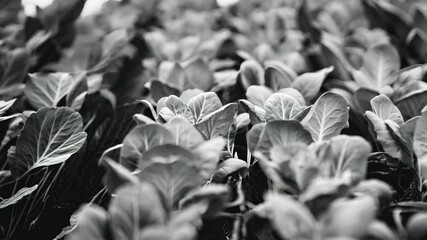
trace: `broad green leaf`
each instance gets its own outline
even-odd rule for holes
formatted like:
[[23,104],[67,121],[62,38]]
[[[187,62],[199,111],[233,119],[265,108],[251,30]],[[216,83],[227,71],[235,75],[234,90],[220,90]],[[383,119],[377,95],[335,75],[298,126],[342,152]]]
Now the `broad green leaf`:
[[330,237],[351,237],[357,239],[359,239],[364,236],[370,223],[376,218],[377,206],[375,199],[370,196],[365,195],[352,199],[339,199],[332,203],[326,214],[322,219],[322,224],[323,228],[321,230],[323,238]]
[[76,80],[75,80],[70,88],[69,92],[66,97],[66,104],[67,106],[72,108],[78,112],[81,108],[84,102],[86,96],[88,92],[88,87],[86,74],[84,73],[76,76]]
[[[229,199],[230,195],[230,190],[227,185],[217,184],[210,184],[199,189],[194,190],[188,193],[185,197],[180,203],[181,209],[195,204],[201,202],[208,202],[208,208],[204,214],[203,213],[204,217],[213,217],[216,213],[224,208],[225,203]],[[180,217],[178,218],[181,220],[184,218]],[[176,216],[173,220],[177,220]]]
[[341,96],[337,94],[327,92],[320,96],[311,109],[307,115],[301,122],[305,129],[309,131],[314,140],[314,141],[318,142],[323,140],[327,140],[341,133],[342,129],[348,127],[349,112],[346,100]]
[[287,94],[281,93],[275,93],[269,97],[265,102],[264,107],[267,114],[273,119],[277,119],[288,120],[293,119],[297,115],[304,109],[297,100],[293,97]]
[[267,121],[267,114],[265,110],[263,108],[253,104],[246,100],[242,99],[240,100],[239,101],[240,105],[249,113],[249,117],[251,122],[253,125]]
[[222,107],[222,104],[219,98],[216,94],[216,93],[211,92],[208,92],[200,94],[190,99],[187,104],[195,120],[195,124],[202,122],[206,117],[207,116]]
[[266,125],[266,123],[258,123],[260,124],[256,124],[248,131],[247,136],[247,142],[248,148],[251,153],[254,153],[255,151],[261,136],[262,132],[263,132]]
[[4,115],[8,109],[10,109],[14,103],[15,103],[16,99],[12,99],[8,101],[6,101],[0,100],[0,116]]
[[154,240],[189,240],[196,239],[197,233],[197,229],[193,225],[189,224],[182,224],[178,225],[169,225],[163,226],[161,225],[149,227],[141,230],[141,232],[139,235],[139,239]]
[[164,61],[160,63],[159,67],[159,71],[158,75],[160,79],[172,85],[177,89],[181,91],[185,89],[186,80],[186,76],[184,71],[182,67],[176,62],[168,61]]
[[372,47],[368,49],[363,58],[363,65],[360,70],[367,79],[369,80],[370,84],[369,86],[361,86],[366,87],[373,89],[378,90],[393,83],[397,80],[397,76],[396,72],[400,69],[400,60],[399,55],[395,48],[391,45],[385,44],[380,44]]
[[18,190],[14,195],[9,198],[3,199],[1,199],[0,204],[0,209],[2,209],[17,203],[19,201],[23,198],[29,195],[35,191],[38,187],[37,183],[36,185],[33,186],[28,188],[29,187],[25,187]]
[[272,120],[267,123],[265,127],[260,136],[260,138],[256,148],[257,151],[260,151],[263,155],[268,156],[270,155],[270,149],[276,146],[281,147],[285,146],[289,144],[300,143],[309,144],[313,141],[311,136],[309,132],[303,128],[303,127],[299,122],[291,120]]
[[353,180],[361,180],[365,177],[367,169],[367,162],[368,156],[371,151],[371,147],[368,141],[358,136],[354,136],[340,135],[332,138],[330,143],[331,147],[331,156],[327,159],[323,159],[323,161],[331,161],[330,164],[331,173],[330,174],[336,178],[345,176],[346,174],[351,176]]
[[139,231],[143,228],[158,224],[163,224],[166,219],[166,214],[162,205],[160,197],[156,190],[152,185],[146,183],[142,183],[137,185],[126,185],[118,189],[116,193],[116,197],[112,199],[109,208],[109,226],[112,230],[113,239],[119,239],[128,240],[139,239]]
[[289,74],[284,70],[280,68],[277,66],[267,66],[265,70],[265,77],[264,75],[265,80],[265,84],[275,92],[283,88],[287,88],[291,86],[293,81],[294,77]]
[[195,125],[198,130],[202,133],[206,140],[219,136],[227,138],[228,132],[234,121],[235,116],[237,111],[237,103],[230,103],[213,112],[206,116],[203,121]]
[[175,139],[171,132],[164,127],[160,125],[156,124],[148,124],[143,126],[137,126],[127,134],[123,141],[123,146],[120,153],[120,163],[131,171],[135,170],[138,163],[144,153],[153,147],[169,143],[174,143]]
[[371,100],[371,104],[373,112],[383,120],[391,120],[398,124],[400,126],[402,126],[404,122],[400,111],[387,96],[386,96],[382,94],[380,95],[375,97]]
[[56,107],[61,100],[63,98],[68,94],[74,83],[74,80],[72,75],[68,73],[50,73],[46,74],[40,73],[35,74],[30,74],[30,78],[26,85],[25,92],[27,99],[33,107],[37,108],[46,107]]
[[262,107],[264,106],[264,102],[268,99],[269,95],[270,97],[273,93],[274,92],[270,89],[264,86],[252,85],[253,86],[249,86],[246,92],[246,96],[248,101],[257,106]]
[[381,145],[385,152],[392,156],[392,157],[400,159],[402,155],[399,147],[391,135],[388,129],[387,128],[386,124],[382,119],[372,112],[368,111],[364,114],[372,124],[376,134],[376,139]]
[[248,86],[257,85],[264,85],[264,70],[260,64],[253,60],[245,60],[240,66],[240,70],[239,78],[244,89],[248,89],[250,87]]
[[313,99],[318,94],[323,83],[327,75],[333,71],[334,67],[332,65],[331,67],[325,68],[316,72],[306,73],[303,74],[297,77],[294,81],[292,85],[292,87],[296,89],[300,92],[301,92],[305,99],[309,101]]
[[79,209],[77,213],[77,223],[75,227],[65,238],[67,240],[92,239],[105,240],[109,238],[107,238],[108,228],[108,213],[102,208],[98,206],[91,204],[86,204]]
[[177,209],[179,201],[191,190],[203,183],[203,178],[195,167],[189,165],[182,161],[175,161],[168,163],[163,163],[157,162],[145,168],[140,172],[139,177],[142,182],[146,182],[152,184],[159,192],[166,210],[169,213]]
[[174,144],[181,146],[188,149],[194,149],[200,144],[204,141],[203,137],[199,131],[190,123],[184,118],[179,116],[173,118],[167,122],[164,126],[175,136],[175,140]]
[[16,143],[16,159],[12,162],[8,162],[14,177],[18,177],[33,169],[40,167],[49,166],[61,163],[65,161],[82,147],[86,139],[87,134],[83,130],[83,125],[81,116],[70,108],[64,107],[59,108],[41,108],[35,113],[31,114],[25,123],[24,127],[19,136]]
[[355,105],[357,106],[357,110],[358,110],[360,114],[364,114],[367,111],[372,109],[371,103],[370,103],[373,98],[379,94],[375,91],[365,88],[359,88],[354,94],[354,101],[356,102]]
[[150,82],[150,93],[153,99],[153,100],[157,102],[159,100],[163,97],[166,97],[172,95],[178,96],[180,92],[176,88],[172,87],[167,84],[157,80],[154,80]]
[[282,93],[287,94],[293,97],[299,102],[301,106],[305,106],[306,104],[306,102],[304,96],[297,90],[293,88],[283,88],[279,90],[278,89],[278,93]]
[[199,145],[192,151],[195,156],[196,160],[196,165],[199,170],[199,172],[205,179],[209,179],[212,174],[217,166],[223,149],[226,143],[223,137],[217,137],[206,141]]
[[147,167],[155,163],[161,163],[166,164],[171,163],[177,161],[183,162],[191,166],[196,166],[198,162],[194,155],[186,149],[176,145],[170,144],[161,144],[163,145],[153,147],[149,150],[143,153],[142,157],[139,162],[138,165],[139,170],[143,170]]
[[181,93],[180,97],[183,102],[188,105],[189,100],[194,97],[195,97],[200,94],[204,93],[204,91],[199,89],[187,89]]
[[30,63],[30,55],[28,51],[21,48],[9,51],[3,56],[0,55],[0,88],[5,89],[9,87],[16,86],[22,84],[27,74]]
[[197,88],[206,91],[210,89],[214,84],[214,77],[212,72],[209,67],[209,66],[205,61],[200,58],[195,58],[197,59],[189,60],[189,61],[182,64],[185,73],[187,78],[187,83],[184,88],[185,89]]
[[173,118],[177,116],[181,116],[185,118],[192,123],[194,122],[194,117],[192,116],[191,109],[186,105],[184,103],[181,99],[174,95],[171,95],[171,96],[160,99],[157,106],[159,116],[161,116],[166,122]]
[[259,205],[253,210],[253,214],[265,219],[269,219],[273,228],[282,239],[313,239],[315,229],[316,221],[308,209],[304,205],[288,196],[271,193],[267,194],[265,202]]
[[421,158],[427,154],[427,112],[424,112],[418,120],[417,120],[415,129],[414,140],[413,145],[415,153],[418,158]]
[[409,95],[405,96],[398,100],[397,99],[396,106],[398,107],[402,114],[404,119],[407,120],[413,117],[421,115],[422,110],[427,104],[427,90],[419,90]]
[[108,189],[109,192],[113,194],[119,187],[128,184],[137,184],[138,182],[138,178],[134,175],[126,168],[118,163],[109,158],[103,158],[105,159],[101,159],[101,163],[106,169],[106,173],[104,174],[103,181],[104,186]]
[[248,173],[248,167],[246,162],[240,159],[231,158],[224,161],[221,164],[220,163],[212,176],[211,181],[214,183],[225,183],[226,179],[226,177],[233,173],[238,172],[243,176]]
[[282,183],[286,185],[291,185],[296,184],[297,190],[302,191],[318,174],[318,169],[319,163],[316,156],[314,151],[310,150],[305,144],[299,143],[294,144],[290,144],[286,146],[282,147],[278,146],[271,148],[270,153],[270,157],[272,162],[277,165],[277,168],[282,181],[287,181],[291,180],[293,182]]

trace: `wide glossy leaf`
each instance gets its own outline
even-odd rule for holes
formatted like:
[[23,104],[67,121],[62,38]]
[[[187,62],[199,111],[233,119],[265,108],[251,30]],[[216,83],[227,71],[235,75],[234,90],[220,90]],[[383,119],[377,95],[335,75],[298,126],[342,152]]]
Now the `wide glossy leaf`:
[[165,208],[169,213],[177,209],[179,201],[184,197],[187,192],[203,183],[203,178],[195,167],[189,165],[182,161],[175,161],[168,163],[155,163],[145,168],[140,172],[139,177],[142,182],[146,182],[152,184],[160,193]]
[[270,222],[275,230],[282,239],[312,239],[314,235],[316,221],[308,209],[302,204],[288,196],[270,193],[266,197],[266,201],[256,207],[253,211],[254,214],[262,218],[270,220]]
[[334,202],[330,207],[327,214],[322,219],[323,224],[322,233],[323,237],[352,237],[359,240],[365,233],[371,222],[375,219],[377,208],[375,199],[370,196],[362,196],[352,199],[340,199]]
[[137,164],[145,152],[153,147],[169,143],[174,143],[175,139],[171,132],[163,126],[156,124],[148,124],[143,126],[137,126],[127,134],[123,141],[123,146],[120,153],[120,163],[127,168],[132,171],[136,168]]
[[208,64],[203,60],[199,58],[195,58],[197,59],[189,60],[189,61],[182,64],[185,73],[187,77],[187,83],[184,89],[197,88],[206,91],[210,89],[214,84],[214,77],[212,72],[210,69]]
[[250,85],[264,85],[264,70],[260,64],[253,60],[245,60],[240,66],[240,80],[244,89],[248,89]]
[[400,111],[387,96],[386,96],[382,94],[380,95],[375,97],[371,100],[371,104],[373,112],[383,120],[391,120],[395,122],[400,126],[404,124],[403,118]]
[[146,183],[142,183],[137,185],[126,185],[118,189],[116,193],[116,197],[112,199],[109,208],[109,226],[112,230],[113,239],[119,239],[128,240],[139,239],[138,236],[140,229],[150,226],[150,225],[163,224],[166,219],[166,214],[160,200],[155,188],[151,185]]
[[[199,189],[194,190],[188,193],[184,199],[180,202],[181,209],[201,202],[208,202],[208,208],[204,214],[203,213],[204,217],[212,217],[219,211],[223,208],[226,202],[230,196],[230,190],[227,185],[217,184],[210,184]],[[180,219],[182,224],[183,217],[176,217],[172,220]],[[179,214],[182,214],[182,210]]]
[[187,104],[189,107],[195,120],[196,124],[201,122],[210,114],[222,107],[222,104],[219,98],[216,94],[216,93],[211,92],[207,92],[207,93],[198,94],[198,95],[190,99]]
[[81,116],[70,108],[64,107],[59,108],[41,108],[35,113],[31,114],[26,121],[23,129],[16,143],[16,159],[12,162],[8,162],[14,177],[18,177],[33,169],[40,167],[49,166],[61,163],[65,161],[82,147],[86,139],[87,134],[83,130],[83,125]]
[[181,116],[185,118],[192,123],[194,122],[194,118],[192,115],[191,110],[181,99],[174,95],[170,95],[172,96],[161,98],[158,102],[157,107],[157,111],[159,115],[160,116],[166,121],[168,121],[173,118],[177,116]]
[[421,90],[412,93],[409,95],[405,96],[398,100],[397,99],[396,106],[398,107],[402,114],[404,119],[407,120],[413,117],[421,115],[422,110],[427,104],[427,90]]
[[261,152],[263,155],[268,156],[270,155],[270,149],[275,146],[282,147],[292,143],[300,143],[309,144],[313,141],[311,136],[309,132],[303,128],[303,127],[299,122],[291,120],[272,120],[267,123],[264,129],[261,134],[257,145],[256,150]]
[[246,162],[240,159],[231,158],[224,161],[219,165],[218,166],[213,175],[211,181],[214,183],[225,183],[226,179],[226,177],[233,173],[238,172],[243,176],[248,173],[248,167]]
[[346,174],[351,176],[353,180],[359,180],[364,179],[367,169],[367,162],[368,156],[371,151],[371,147],[368,141],[358,136],[354,136],[340,135],[332,138],[330,143],[331,147],[331,154],[329,158],[322,161],[330,161],[331,175],[337,178],[345,176]]
[[305,118],[300,122],[311,134],[313,138],[316,142],[329,139],[341,133],[342,129],[348,127],[349,112],[346,100],[341,96],[337,94],[327,92],[322,95],[315,103]]
[[200,94],[204,93],[204,91],[199,89],[188,89],[184,91],[183,91],[181,95],[180,96],[181,100],[186,104],[188,104],[188,102],[191,98],[195,97]]
[[107,188],[110,193],[115,193],[116,190],[121,186],[128,184],[137,184],[138,182],[138,178],[134,175],[126,168],[118,163],[106,157],[102,160],[102,164],[106,169],[106,173],[104,174],[103,181],[104,186]]
[[191,240],[196,238],[197,234],[197,229],[193,225],[187,224],[180,225],[176,225],[168,226],[170,225],[162,226],[155,226],[144,229],[141,231],[139,239],[150,240]]
[[158,73],[159,79],[160,79],[172,85],[177,88],[177,89],[182,91],[186,85],[186,80],[187,78],[183,69],[179,64],[179,63],[171,61],[164,61],[160,63],[159,68],[159,75]]
[[262,107],[264,106],[264,102],[268,99],[267,98],[273,94],[273,91],[270,89],[264,86],[253,85],[253,86],[248,87],[247,91],[246,92],[246,96],[248,100],[248,101],[257,106]]
[[368,111],[364,114],[372,124],[373,127],[376,135],[376,140],[379,142],[386,153],[395,158],[401,158],[401,152],[399,147],[396,142],[387,128],[386,124],[382,119],[372,112]]
[[154,101],[156,101],[156,102],[163,97],[168,97],[166,96],[174,95],[178,96],[180,92],[176,88],[172,87],[167,84],[157,80],[154,80],[150,82],[150,93]]
[[175,140],[174,144],[181,146],[188,149],[194,149],[200,144],[204,141],[203,137],[199,131],[190,123],[184,118],[179,116],[173,118],[167,122],[164,126],[175,136]]
[[300,92],[301,92],[305,99],[309,101],[313,99],[319,92],[322,85],[327,75],[333,71],[334,69],[333,65],[332,67],[325,68],[316,72],[306,73],[303,74],[297,77],[294,81],[292,85],[292,87],[296,89]]
[[248,112],[250,120],[253,125],[267,121],[267,114],[265,110],[263,108],[253,104],[246,100],[243,99],[239,100],[240,105]]
[[186,149],[176,145],[168,144],[161,144],[163,145],[153,147],[149,150],[143,153],[142,157],[139,162],[138,165],[139,170],[143,170],[147,167],[155,163],[161,163],[165,164],[172,163],[178,161],[183,162],[191,166],[196,166],[197,162],[195,156],[191,152]]
[[31,187],[25,187],[18,190],[14,195],[9,198],[3,199],[0,202],[0,209],[2,209],[17,203],[19,201],[23,198],[29,195],[35,191],[38,187],[37,183],[36,185],[35,185]]
[[22,84],[27,74],[30,62],[30,56],[28,51],[24,49],[15,49],[7,52],[4,56],[0,56],[0,88],[4,89],[8,87],[15,86]]
[[223,137],[217,137],[212,139],[211,139],[204,142],[198,146],[192,151],[195,156],[196,160],[196,165],[200,173],[205,179],[209,179],[217,166],[220,159],[220,156],[223,150],[226,143]]
[[261,123],[253,126],[248,132],[247,137],[247,142],[248,148],[252,154],[255,150],[258,145],[262,132],[263,132],[266,125],[266,123]]
[[64,97],[68,94],[74,83],[74,80],[72,75],[68,73],[55,73],[43,74],[39,73],[37,74],[30,74],[30,78],[26,85],[25,94],[28,100],[32,106],[36,108],[47,107],[56,107],[63,97]]
[[300,105],[305,106],[306,104],[305,98],[304,97],[297,89],[291,88],[283,88],[279,90],[278,89],[278,93],[282,93],[287,94],[295,98],[300,104]]
[[414,140],[413,145],[415,153],[418,158],[421,158],[427,154],[427,112],[424,112],[420,118],[417,121],[415,129]]
[[76,79],[73,82],[72,86],[71,86],[66,98],[66,105],[70,107],[77,111],[79,111],[81,108],[88,92],[88,87],[86,74],[83,73],[76,76],[75,75]]
[[277,66],[268,66],[265,70],[265,84],[274,91],[278,91],[279,89],[286,88],[291,86],[294,78],[284,70],[280,68]]
[[195,125],[197,129],[201,132],[206,139],[211,139],[215,137],[221,136],[227,138],[228,132],[234,121],[235,116],[237,111],[237,103],[230,103],[213,112],[205,117],[203,121]]
[[15,103],[16,99],[11,99],[13,100],[6,101],[0,100],[0,116],[4,115],[9,108]]
[[279,119],[286,120],[293,119],[297,115],[304,109],[297,100],[293,97],[287,94],[281,93],[275,93],[269,97],[265,102],[264,107],[266,112],[270,118],[275,119]]
[[381,45],[376,45],[369,49],[364,56],[363,61],[363,66],[360,70],[363,74],[369,81],[370,85],[368,86],[362,86],[377,90],[381,89],[386,86],[391,84],[397,80],[397,74],[395,74],[400,68],[400,60],[399,55],[394,47],[390,45],[386,44],[379,44]]
[[77,224],[75,228],[67,235],[65,239],[68,240],[91,239],[96,239],[103,240],[107,239],[108,229],[108,214],[105,210],[98,206],[90,204],[87,204],[80,208],[77,213]]

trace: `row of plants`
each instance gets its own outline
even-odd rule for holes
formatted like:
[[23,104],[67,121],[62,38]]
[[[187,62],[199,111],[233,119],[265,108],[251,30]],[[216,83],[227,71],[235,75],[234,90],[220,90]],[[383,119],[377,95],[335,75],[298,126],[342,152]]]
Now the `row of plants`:
[[419,240],[426,238],[427,114],[426,54],[427,50],[427,5],[421,1],[385,1],[367,0],[332,1],[247,0],[220,7],[213,1],[133,0],[107,1],[99,13],[84,17],[80,16],[86,0],[56,0],[46,8],[37,10],[36,16],[25,16],[20,0],[5,0],[0,3],[0,233],[2,239],[97,239],[109,240],[142,239],[263,239],[307,239]]

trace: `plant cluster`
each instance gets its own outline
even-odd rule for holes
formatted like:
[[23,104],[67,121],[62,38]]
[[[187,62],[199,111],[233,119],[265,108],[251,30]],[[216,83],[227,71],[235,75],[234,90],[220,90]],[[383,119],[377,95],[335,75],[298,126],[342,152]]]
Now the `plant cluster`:
[[221,8],[215,1],[133,0],[107,1],[98,14],[80,16],[86,0],[55,0],[48,8],[38,9],[35,16],[25,16],[20,0],[2,0],[0,4],[0,195],[0,239],[130,240],[255,239],[264,240],[418,240],[427,239],[427,78],[425,73],[427,57],[427,4],[421,0],[400,1],[358,0],[242,0]]

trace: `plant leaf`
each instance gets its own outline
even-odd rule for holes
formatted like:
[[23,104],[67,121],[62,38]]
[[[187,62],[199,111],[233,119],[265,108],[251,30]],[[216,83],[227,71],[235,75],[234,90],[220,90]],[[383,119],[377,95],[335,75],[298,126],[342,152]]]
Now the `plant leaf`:
[[86,204],[80,208],[77,212],[77,224],[73,230],[67,235],[65,239],[68,240],[91,239],[103,240],[107,239],[108,219],[108,213],[102,208],[98,206],[91,204]]
[[161,201],[154,187],[146,183],[142,183],[137,185],[126,185],[118,189],[117,192],[116,197],[112,199],[109,208],[109,227],[112,229],[113,239],[118,239],[129,240],[138,239],[139,231],[143,228],[157,224],[163,224],[166,219],[166,214],[161,203]]
[[397,99],[396,105],[399,109],[401,112],[404,119],[407,120],[413,117],[421,115],[422,110],[427,104],[427,90],[421,90],[412,93],[409,95],[405,96],[398,100]]
[[287,94],[281,93],[275,93],[269,97],[265,102],[264,107],[267,114],[273,119],[279,119],[286,120],[293,119],[297,115],[304,109],[297,100],[293,97]]
[[181,99],[174,95],[171,95],[171,96],[160,99],[157,106],[158,110],[158,114],[166,121],[168,121],[176,116],[181,116],[185,118],[192,123],[194,122],[194,117],[192,116],[191,109],[186,105],[184,103]]
[[294,81],[292,85],[292,87],[296,89],[300,92],[301,92],[305,99],[307,100],[311,100],[318,94],[323,83],[327,75],[333,71],[335,67],[331,66],[318,71],[317,72],[305,73],[297,77]]
[[323,140],[328,140],[334,136],[339,135],[343,128],[348,127],[348,123],[349,113],[346,100],[341,96],[337,94],[327,92],[322,95],[315,103],[305,118],[300,122],[311,134],[313,138],[316,142]]
[[250,102],[255,105],[260,107],[264,107],[264,104],[267,99],[273,94],[273,91],[270,89],[264,86],[252,85],[253,86],[249,86],[246,92],[246,96],[249,102]]
[[243,177],[248,173],[248,167],[246,162],[242,160],[233,158],[231,158],[222,162],[217,168],[212,176],[211,181],[214,183],[225,183],[226,179],[226,177],[235,172],[240,172]]
[[202,133],[206,140],[209,139],[220,136],[226,138],[229,130],[233,123],[237,110],[237,103],[230,103],[213,112],[209,115],[207,115],[203,121],[195,125],[198,130]]
[[362,86],[365,87],[369,87],[375,89],[375,90],[380,89],[393,83],[397,80],[398,75],[394,74],[400,69],[400,60],[399,55],[394,47],[390,45],[386,44],[378,44],[368,49],[363,58],[363,65],[360,71],[368,78],[371,83],[371,86]]
[[188,105],[190,110],[191,110],[193,116],[196,124],[201,122],[206,119],[204,118],[208,115],[222,107],[222,104],[219,98],[216,94],[216,93],[211,92],[207,92],[205,93],[199,94],[189,100],[187,105]]
[[23,129],[17,140],[16,147],[16,158],[13,162],[9,162],[12,174],[16,177],[18,177],[33,169],[40,167],[53,165],[61,163],[65,161],[82,147],[86,139],[87,134],[83,130],[83,125],[81,116],[70,108],[64,107],[59,108],[40,108],[37,112],[30,115],[26,121]]
[[205,179],[209,179],[212,174],[217,166],[220,159],[220,156],[224,147],[226,143],[223,137],[217,137],[212,139],[211,139],[204,142],[198,146],[192,151],[198,161],[196,165],[200,173]]
[[121,186],[128,184],[138,184],[138,178],[134,175],[126,168],[113,160],[108,158],[101,159],[102,161],[102,165],[106,168],[106,172],[104,175],[103,179],[103,183],[106,187],[110,193],[115,193],[117,189]]
[[300,143],[309,144],[313,141],[309,132],[303,128],[303,127],[299,122],[291,120],[272,120],[267,123],[264,129],[261,134],[257,145],[256,150],[261,152],[265,156],[270,156],[270,149],[275,146],[282,147],[292,143]]
[[250,85],[264,85],[264,70],[261,65],[257,62],[253,60],[245,60],[240,66],[240,70],[239,78],[241,82],[244,89],[248,89]]
[[375,97],[371,100],[371,104],[373,112],[377,115],[383,120],[391,120],[398,124],[400,126],[402,126],[404,122],[400,111],[387,96],[386,96],[382,94],[380,95]]
[[72,75],[68,73],[50,73],[48,74],[39,73],[35,74],[29,74],[30,77],[25,89],[25,94],[28,100],[32,106],[36,108],[47,107],[56,107],[62,98],[66,96],[69,92],[74,82]]
[[142,126],[137,126],[127,134],[123,141],[123,146],[120,153],[120,163],[128,169],[134,171],[139,161],[144,153],[153,147],[169,143],[174,143],[175,139],[171,132],[164,127],[160,125],[156,124],[149,124]]
[[33,192],[38,188],[38,186],[37,184],[33,186],[28,188],[29,187],[24,187],[18,190],[14,195],[9,198],[5,199],[2,199],[0,202],[0,209],[2,209],[17,203],[19,201],[26,196],[30,195]]
[[199,131],[183,117],[177,116],[168,121],[164,126],[175,136],[175,144],[183,147],[189,149],[194,149],[200,144],[204,141],[203,137]]
[[282,239],[313,239],[316,221],[308,209],[302,204],[288,196],[269,193],[266,197],[266,201],[256,207],[253,211],[254,214],[265,219],[269,219],[274,229]]
[[184,162],[180,161],[175,161],[168,163],[163,163],[157,162],[145,168],[140,172],[139,177],[142,182],[146,182],[152,184],[159,191],[166,210],[170,213],[177,208],[180,200],[184,197],[187,192],[196,187],[201,185],[203,181],[203,177],[200,175],[198,170]]
[[415,129],[414,140],[413,145],[416,156],[420,159],[427,154],[427,112],[424,112],[418,120],[417,120]]

